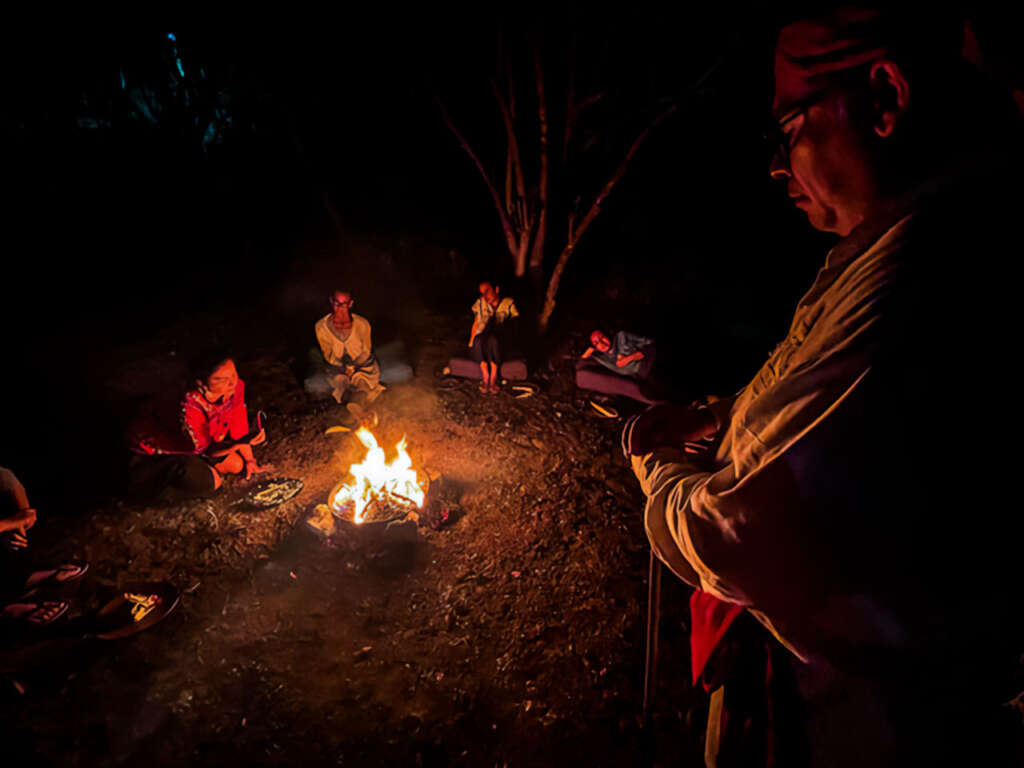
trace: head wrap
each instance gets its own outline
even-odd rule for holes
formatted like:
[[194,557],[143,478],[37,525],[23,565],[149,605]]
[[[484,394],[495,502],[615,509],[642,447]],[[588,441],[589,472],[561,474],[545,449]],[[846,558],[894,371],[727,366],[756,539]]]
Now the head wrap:
[[779,34],[776,45],[775,62],[776,88],[773,109],[776,113],[822,89],[839,73],[885,58],[899,56],[956,58],[962,48],[963,34],[962,24],[936,10],[915,14],[906,10],[894,11],[860,7],[843,7],[823,15],[799,20],[784,27]]

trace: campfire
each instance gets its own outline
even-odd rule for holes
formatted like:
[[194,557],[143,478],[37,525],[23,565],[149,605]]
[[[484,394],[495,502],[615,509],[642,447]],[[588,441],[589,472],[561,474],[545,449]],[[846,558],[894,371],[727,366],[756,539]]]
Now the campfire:
[[366,450],[363,460],[348,467],[348,477],[331,491],[327,505],[319,505],[309,521],[310,525],[327,536],[334,531],[333,518],[357,526],[376,523],[385,523],[410,517],[414,520],[425,499],[428,479],[417,472],[408,453],[405,436],[397,444],[395,458],[388,463],[384,450],[370,431],[363,426],[355,434]]
[[367,451],[364,461],[350,466],[349,473],[354,480],[350,483],[343,483],[331,493],[330,505],[336,516],[357,524],[368,522],[385,522],[405,516],[422,506],[425,494],[406,448],[407,444],[404,435],[397,445],[397,456],[391,463],[386,462],[385,453],[371,432],[365,428],[360,428],[355,434]]

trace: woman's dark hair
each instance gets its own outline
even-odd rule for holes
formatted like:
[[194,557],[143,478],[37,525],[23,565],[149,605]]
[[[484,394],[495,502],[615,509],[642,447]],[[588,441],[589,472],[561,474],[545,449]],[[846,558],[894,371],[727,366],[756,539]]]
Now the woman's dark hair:
[[193,357],[189,364],[189,371],[190,381],[197,381],[206,382],[215,370],[227,361],[234,360],[226,348],[215,348],[203,352]]

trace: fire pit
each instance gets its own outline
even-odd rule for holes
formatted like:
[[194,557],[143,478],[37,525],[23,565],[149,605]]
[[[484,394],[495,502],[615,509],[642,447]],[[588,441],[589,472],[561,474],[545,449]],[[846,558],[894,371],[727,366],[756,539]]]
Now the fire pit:
[[415,535],[419,511],[423,506],[429,486],[429,477],[413,468],[404,436],[396,447],[397,457],[389,463],[385,459],[385,454],[372,433],[367,428],[360,428],[355,434],[366,449],[364,460],[350,467],[348,473],[351,479],[340,482],[330,493],[327,505],[319,505],[306,523],[321,535],[328,536],[335,532],[335,521],[348,533],[363,536],[377,536],[386,530],[393,533],[403,532],[400,538],[408,538],[410,531]]

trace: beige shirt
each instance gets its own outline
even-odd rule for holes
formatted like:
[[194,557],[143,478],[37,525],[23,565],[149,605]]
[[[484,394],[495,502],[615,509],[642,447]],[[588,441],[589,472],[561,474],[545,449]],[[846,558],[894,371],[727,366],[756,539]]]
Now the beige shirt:
[[342,366],[345,354],[357,366],[364,364],[370,359],[372,352],[371,325],[364,316],[352,313],[353,324],[346,339],[342,339],[333,327],[330,313],[317,322],[315,328],[316,337],[325,360],[329,365]]
[[[810,291],[799,302],[788,334],[723,416],[723,434],[712,471],[701,471],[684,452],[664,448],[642,457],[632,457],[633,468],[649,498],[644,516],[651,544],[658,556],[683,580],[720,598],[745,605],[794,652],[805,658],[829,646],[834,614],[842,615],[847,641],[900,645],[901,623],[876,604],[866,604],[855,588],[837,587],[820,557],[835,544],[818,530],[815,515],[862,515],[856,482],[842,473],[844,434],[869,389],[888,289],[900,274],[899,254],[911,217],[907,215],[865,248],[864,237],[848,240],[833,249]],[[829,509],[816,508],[819,498]]]
[[505,297],[500,299],[498,304],[495,308],[481,297],[473,305],[471,310],[474,316],[477,332],[482,331],[493,315],[496,324],[500,325],[510,318],[518,317],[519,313],[511,297]]

